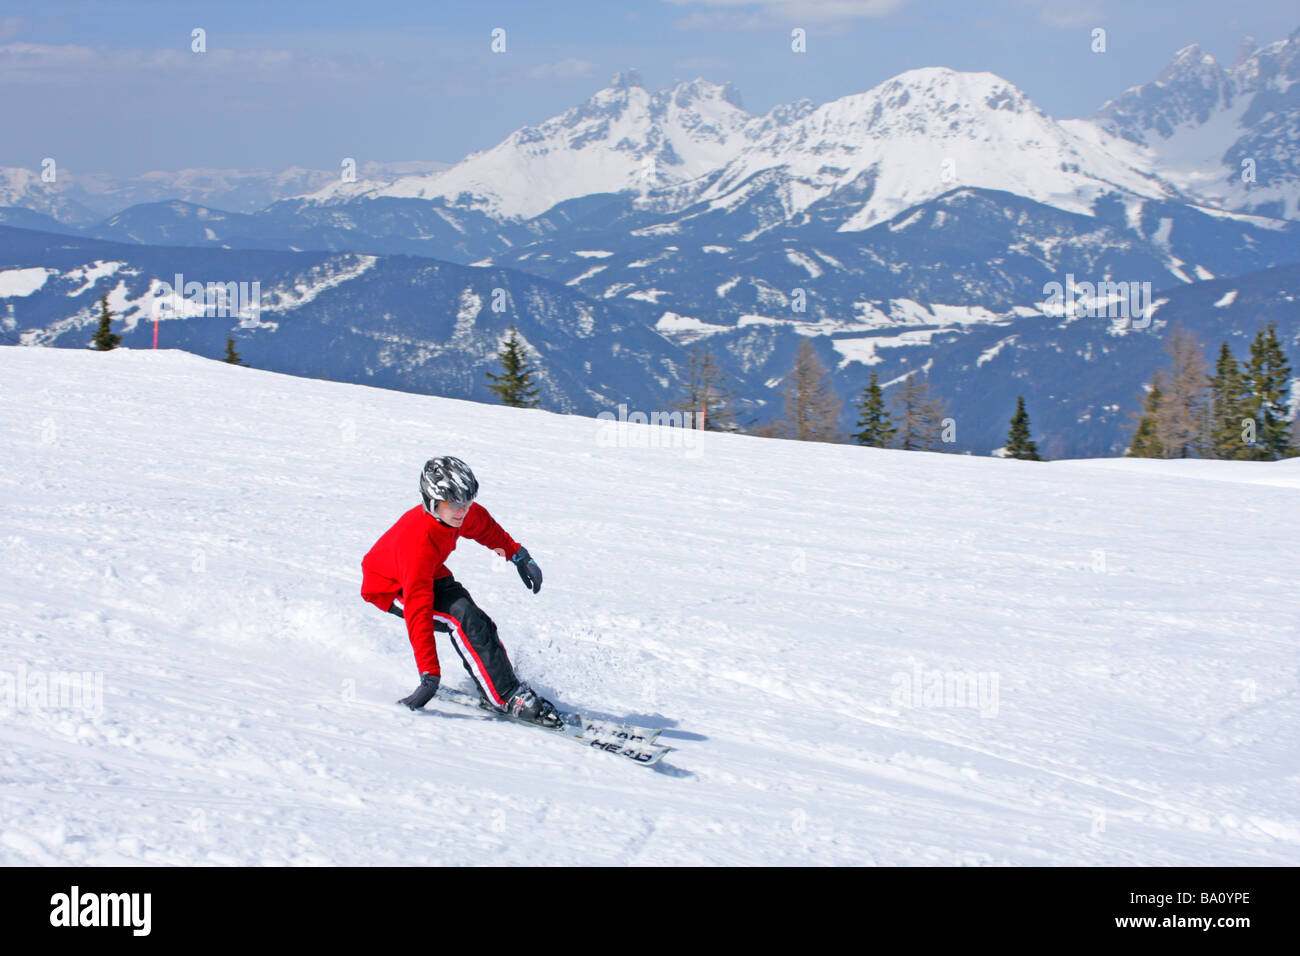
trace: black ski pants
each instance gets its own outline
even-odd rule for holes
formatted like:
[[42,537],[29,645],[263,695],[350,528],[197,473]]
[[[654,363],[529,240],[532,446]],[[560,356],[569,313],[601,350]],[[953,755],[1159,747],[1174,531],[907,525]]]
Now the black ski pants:
[[[467,589],[449,574],[434,581],[434,630],[448,633],[463,665],[487,701],[501,709],[520,683],[500,640],[495,623],[473,600]],[[402,611],[395,603],[390,610],[401,617]]]

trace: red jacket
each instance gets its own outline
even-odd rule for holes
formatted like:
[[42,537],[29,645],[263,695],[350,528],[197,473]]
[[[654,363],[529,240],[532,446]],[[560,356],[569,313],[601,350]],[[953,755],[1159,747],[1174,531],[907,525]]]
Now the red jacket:
[[521,547],[494,520],[485,508],[475,502],[471,505],[460,528],[446,526],[417,505],[404,514],[383,534],[363,559],[362,598],[387,611],[400,596],[409,636],[420,672],[441,674],[434,640],[433,581],[451,574],[444,563],[463,535],[511,558]]

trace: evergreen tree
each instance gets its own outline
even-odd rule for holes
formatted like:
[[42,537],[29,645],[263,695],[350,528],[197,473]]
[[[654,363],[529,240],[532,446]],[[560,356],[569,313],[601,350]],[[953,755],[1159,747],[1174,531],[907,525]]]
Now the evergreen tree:
[[1147,394],[1143,413],[1140,417],[1129,450],[1129,455],[1134,457],[1155,458],[1167,458],[1164,446],[1158,434],[1157,421],[1162,400],[1163,388],[1163,376],[1158,370],[1153,376],[1150,390]]
[[1222,344],[1211,385],[1211,414],[1209,450],[1213,457],[1221,459],[1239,459],[1249,457],[1252,452],[1243,437],[1244,422],[1254,417],[1249,410],[1249,397],[1241,368],[1226,340]]
[[929,386],[919,375],[913,374],[908,376],[900,388],[895,390],[891,398],[896,411],[897,432],[896,436],[897,446],[904,450],[935,450],[939,447],[944,409],[943,400],[930,398]]
[[677,410],[704,416],[705,430],[733,432],[742,430],[735,420],[734,408],[735,396],[726,386],[727,378],[725,373],[716,362],[710,348],[694,348],[689,355],[688,375],[683,395],[673,407]]
[[833,442],[839,439],[838,421],[842,402],[836,397],[829,374],[819,360],[808,338],[801,336],[795,362],[786,377],[785,394],[785,417],[779,426],[782,436],[799,440]]
[[532,383],[533,372],[529,369],[525,352],[519,341],[515,327],[511,324],[508,336],[498,356],[501,362],[502,374],[485,373],[494,384],[487,386],[497,394],[502,403],[514,407],[536,407],[539,403],[536,387]]
[[877,375],[874,371],[856,406],[860,412],[858,423],[859,431],[851,436],[855,442],[864,445],[883,448],[889,446],[897,431],[886,409],[882,390],[879,385]]
[[1248,416],[1256,420],[1256,441],[1251,457],[1261,460],[1275,460],[1292,454],[1287,416],[1290,374],[1290,367],[1276,334],[1275,322],[1270,321],[1265,328],[1261,328],[1252,344],[1246,372],[1247,387],[1249,392]]
[[1036,443],[1031,440],[1031,432],[1029,418],[1025,409],[1023,397],[1018,395],[1016,412],[1010,422],[1010,428],[1006,446],[1007,457],[1025,460],[1040,461],[1044,460],[1038,454]]
[[235,342],[233,336],[228,335],[226,342],[226,352],[223,361],[230,364],[239,365],[243,365],[241,357],[235,348]]
[[121,344],[121,336],[111,332],[111,322],[113,314],[109,309],[107,301],[108,297],[105,293],[101,299],[101,313],[97,330],[92,341],[92,347],[98,350],[105,351],[113,349]]

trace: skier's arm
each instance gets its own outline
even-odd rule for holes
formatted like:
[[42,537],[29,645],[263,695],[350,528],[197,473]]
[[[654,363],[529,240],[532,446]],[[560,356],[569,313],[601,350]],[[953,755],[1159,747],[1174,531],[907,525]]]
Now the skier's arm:
[[468,511],[462,527],[462,535],[478,542],[488,548],[502,554],[505,558],[510,559],[514,557],[520,546],[491,516],[485,508],[475,502]]
[[514,563],[525,586],[537,594],[540,589],[543,578],[540,569],[524,547],[515,542],[495,521],[485,508],[475,503],[471,507],[466,517],[462,533],[503,555]]
[[400,550],[399,571],[404,605],[403,614],[418,668],[421,674],[440,675],[440,667],[435,645],[433,619],[433,574],[443,561],[429,540],[425,537]]

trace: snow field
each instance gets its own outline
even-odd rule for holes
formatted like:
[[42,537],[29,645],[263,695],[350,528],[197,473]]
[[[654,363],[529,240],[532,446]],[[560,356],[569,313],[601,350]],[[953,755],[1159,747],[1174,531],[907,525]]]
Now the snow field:
[[[594,420],[292,378],[169,352],[0,349],[0,864],[1297,864],[1300,823],[1296,810],[1297,627],[1300,611],[1290,556],[1300,532],[1300,463],[1081,461],[1040,464],[709,435],[693,450],[655,426],[627,426],[628,447],[605,447]],[[359,600],[360,556],[414,498],[419,467],[434,453],[464,457],[480,477],[482,504],[540,561],[546,584],[533,596],[503,560],[464,540],[448,564],[497,624],[520,674],[563,704],[666,728],[661,741],[677,748],[656,771],[443,704],[417,715],[394,705],[418,680],[403,625]],[[76,706],[33,697],[62,674],[92,674]],[[445,681],[469,687],[449,642],[439,637]]]

